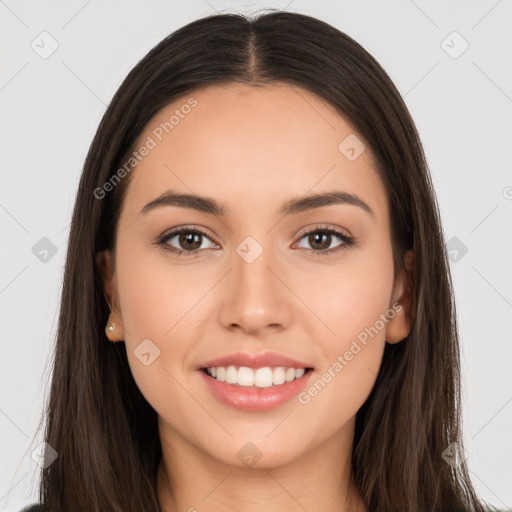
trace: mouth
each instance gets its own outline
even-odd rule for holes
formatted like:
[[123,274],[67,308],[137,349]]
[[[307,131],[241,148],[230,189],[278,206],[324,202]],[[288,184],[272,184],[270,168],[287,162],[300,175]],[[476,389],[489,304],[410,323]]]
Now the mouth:
[[275,409],[290,401],[300,393],[312,379],[315,373],[312,367],[299,368],[289,367],[262,367],[258,368],[240,367],[232,365],[227,367],[202,367],[198,372],[211,396],[223,404],[235,409],[246,412],[256,412],[261,413]]

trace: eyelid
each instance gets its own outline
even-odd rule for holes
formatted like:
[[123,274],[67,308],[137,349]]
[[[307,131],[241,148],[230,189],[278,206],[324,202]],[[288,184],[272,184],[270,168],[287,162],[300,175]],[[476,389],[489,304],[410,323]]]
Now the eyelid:
[[300,230],[296,236],[295,234],[295,238],[302,238],[303,236],[313,232],[324,230],[334,231],[339,234],[347,237],[352,238],[351,233],[347,230],[339,226],[330,224],[320,223],[314,223]]
[[158,238],[163,238],[171,235],[175,235],[181,232],[186,231],[198,231],[210,238],[215,238],[215,237],[210,230],[202,226],[193,224],[186,224],[184,225],[177,226],[168,229],[161,234]]

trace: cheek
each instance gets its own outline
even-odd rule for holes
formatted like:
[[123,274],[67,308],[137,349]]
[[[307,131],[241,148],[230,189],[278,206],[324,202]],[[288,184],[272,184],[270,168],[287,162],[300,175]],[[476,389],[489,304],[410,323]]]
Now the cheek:
[[[364,341],[364,334],[371,330],[374,336],[383,338],[385,334],[385,324],[380,321],[381,315],[386,313],[389,307],[389,301],[392,291],[393,270],[382,266],[369,268],[361,272],[354,271],[339,278],[338,282],[332,285],[328,307],[328,314],[333,326],[333,330],[336,334],[337,345],[345,345],[348,340],[358,339]],[[375,326],[379,330],[378,334],[371,329]]]

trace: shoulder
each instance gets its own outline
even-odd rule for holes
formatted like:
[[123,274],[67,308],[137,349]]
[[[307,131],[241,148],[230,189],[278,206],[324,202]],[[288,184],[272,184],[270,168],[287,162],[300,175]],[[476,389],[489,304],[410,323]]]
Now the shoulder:
[[40,504],[36,503],[38,504],[33,504],[26,507],[19,511],[22,512],[42,512],[43,508],[42,504]]

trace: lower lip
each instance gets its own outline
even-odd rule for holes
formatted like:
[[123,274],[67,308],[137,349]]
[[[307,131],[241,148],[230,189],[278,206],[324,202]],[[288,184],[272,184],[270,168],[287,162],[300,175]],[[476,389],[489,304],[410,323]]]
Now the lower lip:
[[255,412],[261,412],[270,410],[276,408],[290,400],[298,394],[305,387],[314,370],[307,371],[302,377],[279,385],[264,388],[256,387],[247,387],[229,384],[219,381],[200,370],[203,379],[209,389],[222,403],[240,410]]

